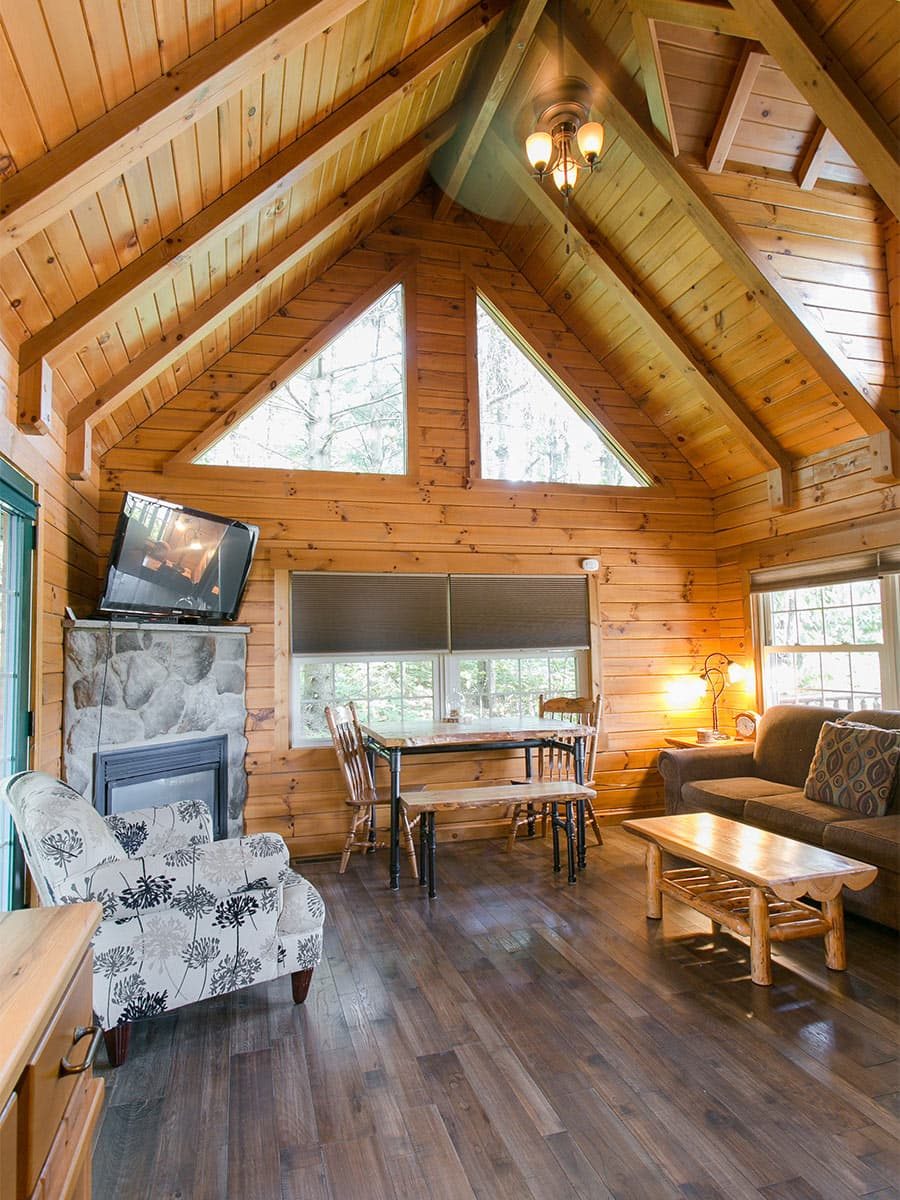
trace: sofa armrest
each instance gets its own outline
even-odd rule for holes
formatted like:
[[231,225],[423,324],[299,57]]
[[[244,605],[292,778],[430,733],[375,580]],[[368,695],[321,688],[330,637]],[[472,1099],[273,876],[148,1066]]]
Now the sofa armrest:
[[665,804],[667,813],[677,812],[684,783],[702,779],[719,779],[755,775],[753,755],[754,749],[753,742],[738,746],[708,746],[680,749],[666,749],[659,752],[658,767],[665,784]]
[[106,816],[105,821],[128,857],[147,856],[165,853],[186,846],[211,842],[213,833],[211,814],[207,805],[200,801],[187,800],[179,802]]
[[59,902],[68,903],[95,900],[103,904],[104,920],[127,920],[149,910],[177,909],[195,914],[199,911],[208,912],[237,893],[279,888],[288,870],[289,854],[282,837],[272,834],[258,834],[248,837],[180,847],[164,853],[104,863],[88,872],[70,878],[59,890]]

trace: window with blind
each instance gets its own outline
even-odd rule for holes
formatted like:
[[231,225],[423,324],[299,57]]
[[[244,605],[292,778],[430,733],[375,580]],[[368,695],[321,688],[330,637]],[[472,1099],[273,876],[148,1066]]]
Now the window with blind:
[[354,700],[362,722],[439,719],[455,708],[463,717],[522,716],[536,712],[538,695],[577,695],[582,688],[590,690],[588,659],[589,623],[586,577],[468,576],[375,574],[296,573],[291,576],[291,744],[298,745],[328,737],[323,713],[326,705]]
[[755,572],[751,577],[751,588],[756,600],[763,687],[766,704],[797,703],[852,709],[900,707],[900,548],[864,553],[822,563],[796,565]]

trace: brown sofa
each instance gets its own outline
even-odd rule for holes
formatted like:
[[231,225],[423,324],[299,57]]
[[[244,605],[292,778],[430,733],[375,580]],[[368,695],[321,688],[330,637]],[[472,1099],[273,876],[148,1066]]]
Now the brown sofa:
[[815,707],[782,705],[769,708],[760,721],[756,742],[738,746],[714,746],[661,751],[658,764],[665,783],[666,813],[709,811],[877,865],[880,875],[870,887],[858,893],[844,892],[847,908],[892,927],[900,929],[900,771],[896,780],[885,817],[861,817],[852,811],[806,799],[803,789],[823,721],[845,718],[890,729],[900,729],[900,712],[867,710],[856,712]]

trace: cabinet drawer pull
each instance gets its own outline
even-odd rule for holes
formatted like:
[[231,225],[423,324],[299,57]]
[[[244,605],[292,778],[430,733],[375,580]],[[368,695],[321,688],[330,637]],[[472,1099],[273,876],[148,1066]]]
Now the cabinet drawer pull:
[[103,1030],[101,1025],[91,1025],[89,1026],[79,1026],[75,1028],[72,1047],[89,1035],[91,1036],[91,1041],[84,1059],[80,1064],[73,1064],[67,1055],[62,1058],[60,1064],[60,1069],[63,1074],[80,1074],[91,1068],[101,1041],[103,1037]]

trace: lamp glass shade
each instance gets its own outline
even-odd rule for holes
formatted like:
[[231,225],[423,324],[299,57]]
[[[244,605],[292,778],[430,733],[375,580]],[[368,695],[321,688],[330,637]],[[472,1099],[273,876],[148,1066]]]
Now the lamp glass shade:
[[736,662],[732,662],[728,664],[727,673],[728,682],[735,683],[740,682],[744,680],[747,674],[746,669],[741,663]]
[[574,159],[567,155],[562,157],[553,171],[553,180],[559,191],[565,195],[573,190],[577,180],[578,167]]
[[598,122],[586,122],[578,128],[576,138],[578,147],[585,160],[590,164],[599,157],[602,151],[604,140],[604,126]]
[[553,153],[553,141],[549,132],[535,131],[528,136],[525,144],[526,154],[533,169],[542,172],[546,169],[551,160]]

